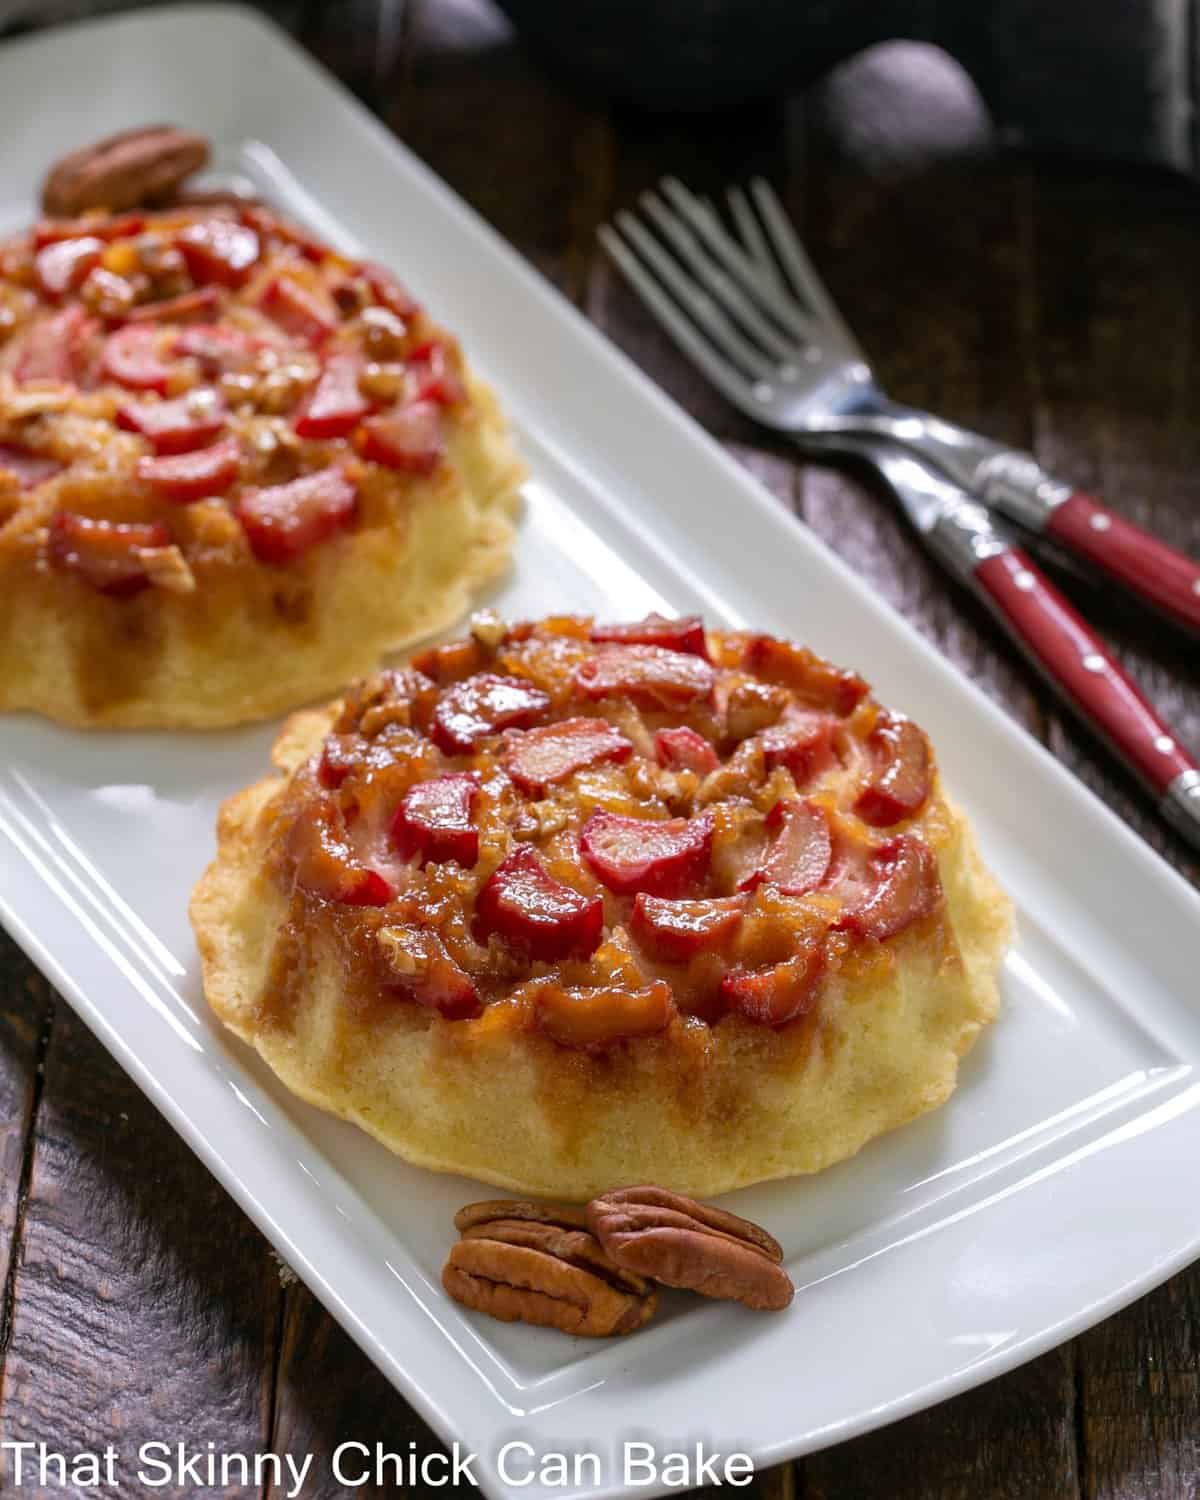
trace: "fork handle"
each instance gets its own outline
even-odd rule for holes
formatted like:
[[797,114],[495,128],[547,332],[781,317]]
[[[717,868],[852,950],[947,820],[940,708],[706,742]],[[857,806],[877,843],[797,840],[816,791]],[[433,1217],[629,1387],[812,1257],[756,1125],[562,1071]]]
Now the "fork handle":
[[1200,849],[1200,768],[1111,654],[1104,642],[1029,558],[990,517],[985,509],[965,498],[946,507],[928,535],[934,552],[990,609],[1021,649],[1068,705],[1157,797],[1163,816],[1194,846]]
[[1075,491],[1050,511],[1043,534],[1084,558],[1181,624],[1200,632],[1200,566],[1183,554],[1109,510],[1082,491]]
[[1094,498],[1052,478],[1029,453],[1002,451],[982,461],[970,484],[989,506],[1080,556],[1178,624],[1200,634],[1200,564],[1102,505]]
[[1200,848],[1200,768],[1088,624],[1019,547],[1008,547],[976,564],[972,584],[1012,636],[1077,715],[1084,719],[1158,798],[1162,813],[1195,847]]

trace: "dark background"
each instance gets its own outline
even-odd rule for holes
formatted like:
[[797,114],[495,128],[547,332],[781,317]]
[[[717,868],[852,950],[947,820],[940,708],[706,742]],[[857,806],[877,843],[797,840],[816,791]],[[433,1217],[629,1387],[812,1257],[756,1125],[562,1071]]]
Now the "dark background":
[[[1139,151],[1112,147],[1086,160],[1011,147],[992,158],[973,94],[923,52],[916,92],[843,73],[841,104],[820,85],[701,116],[618,102],[549,68],[484,0],[416,0],[391,4],[264,5],[425,159],[936,645],[1194,882],[1200,867],[1126,778],[1066,719],[982,612],[927,561],[884,494],[860,476],[808,462],[731,411],[675,356],[595,251],[594,227],[668,170],[705,192],[760,170],[778,185],[823,273],[894,393],[1022,446],[1183,548],[1200,553],[1197,346],[1200,203],[1185,176],[1128,163]],[[339,1440],[431,1443],[420,1422],[298,1284],[285,1286],[266,1243],[13,945],[0,937],[0,1436],[91,1448],[176,1438],[236,1450],[316,1451],[319,1473]],[[754,1494],[777,1500],[986,1500],[1045,1496],[1195,1499],[1200,1481],[1200,1271],[1193,1269],[1092,1331],[1004,1378],[887,1430],[759,1476]],[[1200,744],[1200,671],[1194,645],[1124,605],[1113,591],[1071,583],[1071,592],[1190,744]],[[990,47],[989,118],[1012,132],[1000,91],[1028,87],[1003,71],[1001,45],[1013,48],[1026,81],[1076,55],[1058,79],[1061,97],[1091,98],[1084,43],[1044,51],[1004,34]],[[955,79],[953,130],[922,92],[931,75]],[[1063,4],[1024,14],[1047,35],[1093,8]],[[943,41],[969,8],[947,1],[918,9]],[[977,6],[981,26],[1019,9]],[[1129,18],[1135,5],[1094,7]],[[1112,1210],[1096,1203],[1097,1236]],[[882,127],[899,112],[909,132]]]

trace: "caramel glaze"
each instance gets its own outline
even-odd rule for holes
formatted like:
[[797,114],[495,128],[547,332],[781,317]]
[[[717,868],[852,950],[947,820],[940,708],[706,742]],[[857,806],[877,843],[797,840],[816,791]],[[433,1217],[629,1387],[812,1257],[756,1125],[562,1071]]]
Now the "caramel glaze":
[[[933,857],[943,829],[925,737],[912,767],[882,766],[873,750],[880,724],[896,725],[856,675],[831,666],[803,648],[761,636],[708,633],[711,687],[665,707],[640,686],[580,697],[598,656],[612,663],[611,645],[594,641],[592,620],[567,616],[510,626],[484,619],[469,638],[423,653],[411,666],[358,683],[340,707],[321,753],[297,769],[273,805],[269,877],[289,896],[288,919],[279,932],[263,1015],[286,1026],[294,981],[313,933],[321,933],[341,961],[345,1005],[369,1020],[415,1004],[452,1043],[514,1030],[580,1055],[579,1089],[604,1086],[594,1061],[607,1056],[616,1076],[639,1047],[669,1046],[679,1059],[680,1107],[704,1078],[713,1027],[735,1028],[751,1047],[764,1026],[785,1037],[792,1064],[816,1045],[832,1046],[818,1001],[834,977],[882,974],[896,961],[891,939],[906,930],[942,962],[960,962]],[[653,823],[712,816],[709,862],[676,896],[737,906],[738,928],[687,957],[654,953],[630,931],[635,896],[610,889],[580,852],[580,829],[596,809]],[[548,961],[501,933],[479,933],[479,891],[501,863],[518,848],[532,849],[548,877],[582,896],[603,901],[603,929],[591,950]],[[392,831],[398,807],[410,788],[464,770],[479,776],[470,819],[479,841],[473,864],[400,858]],[[435,742],[450,690],[483,673],[531,684],[547,696],[536,725],[479,734],[470,748],[447,750]],[[626,756],[586,765],[531,793],[517,787],[532,730],[582,716],[615,726],[633,747]],[[798,800],[829,830],[833,852],[828,871],[800,895],[753,873],[772,846],[772,808]],[[321,878],[383,878],[382,904],[351,904],[315,887],[298,838],[317,807],[335,821],[339,854],[320,865]],[[865,875],[899,845],[919,854],[920,879],[875,934],[848,916],[873,888]],[[654,734],[682,725],[703,738],[718,762],[704,773],[660,766]],[[818,717],[828,750],[815,758],[769,751],[797,712]],[[905,814],[882,828],[855,814],[866,788],[876,810],[882,795],[909,797]],[[763,976],[772,1010],[744,1004],[726,977]],[[808,981],[775,982],[774,970],[815,953]],[[461,985],[477,999],[454,1014]]]

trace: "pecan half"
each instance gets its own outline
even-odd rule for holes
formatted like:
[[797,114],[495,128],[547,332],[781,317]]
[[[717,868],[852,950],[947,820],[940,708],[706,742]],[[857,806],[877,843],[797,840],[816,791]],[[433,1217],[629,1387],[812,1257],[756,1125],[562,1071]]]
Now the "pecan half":
[[52,167],[43,185],[42,206],[47,215],[70,218],[92,208],[120,212],[169,197],[186,177],[203,167],[209,159],[209,143],[198,135],[168,126],[147,126],[123,132],[70,153]]
[[522,1321],[581,1336],[603,1337],[631,1332],[645,1324],[655,1311],[656,1295],[649,1280],[612,1262],[583,1223],[582,1210],[528,1202],[498,1201],[469,1205],[455,1217],[463,1237],[452,1247],[441,1277],[446,1292],[458,1302],[504,1321]]
[[737,1301],[755,1310],[781,1310],[791,1302],[795,1288],[781,1264],[783,1252],[778,1243],[762,1228],[737,1216],[664,1189],[649,1185],[615,1190],[593,1200],[586,1209],[587,1223],[607,1254],[619,1265],[670,1286],[689,1289],[709,1297]]

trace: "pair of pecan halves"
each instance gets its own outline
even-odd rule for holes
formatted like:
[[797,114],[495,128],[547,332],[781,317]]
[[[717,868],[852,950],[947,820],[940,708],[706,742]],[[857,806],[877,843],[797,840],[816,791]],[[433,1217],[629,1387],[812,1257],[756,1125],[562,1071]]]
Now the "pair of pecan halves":
[[687,1289],[711,1298],[737,1301],[754,1310],[781,1310],[789,1305],[794,1295],[793,1283],[782,1265],[783,1253],[778,1243],[764,1229],[738,1216],[653,1185],[618,1189],[594,1199],[586,1209],[587,1224],[613,1262],[669,1286]]
[[71,152],[52,167],[43,184],[42,207],[49,216],[72,218],[92,209],[119,212],[169,200],[186,178],[206,165],[209,158],[209,144],[203,137],[171,126],[148,126],[126,131]]
[[620,1267],[608,1257],[587,1227],[583,1210],[558,1205],[504,1200],[468,1205],[455,1218],[461,1239],[453,1246],[442,1273],[443,1287],[454,1300],[504,1321],[522,1321],[581,1336],[602,1337],[632,1332],[647,1322],[656,1308],[656,1295],[652,1282],[634,1271]]

